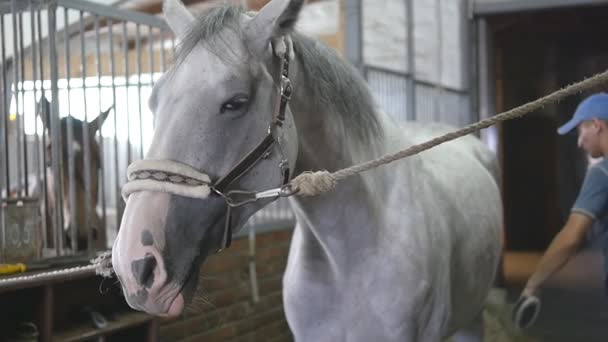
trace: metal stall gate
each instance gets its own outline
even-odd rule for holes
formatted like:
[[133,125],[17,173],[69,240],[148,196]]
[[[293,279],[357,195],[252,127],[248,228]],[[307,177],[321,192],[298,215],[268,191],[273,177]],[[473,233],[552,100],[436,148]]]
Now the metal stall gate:
[[[471,111],[470,97],[468,91],[447,87],[434,83],[416,79],[412,82],[409,74],[367,65],[364,69],[366,79],[374,96],[380,107],[398,121],[414,120],[428,122],[442,122],[458,127],[464,126],[472,122],[473,118]],[[410,110],[408,102],[410,98],[408,90],[413,84],[414,88],[413,95],[415,100]]]
[[345,0],[345,56],[362,71],[379,106],[397,121],[413,120],[427,122],[433,121],[446,123],[456,126],[463,126],[477,119],[470,101],[468,56],[469,52],[468,21],[467,16],[468,2],[464,0],[439,0],[425,1],[401,0],[387,0],[381,5],[372,0]]
[[[82,252],[90,253],[110,247],[119,227],[124,204],[119,190],[126,180],[126,168],[132,161],[143,158],[152,138],[153,119],[147,103],[154,83],[169,66],[177,43],[163,20],[154,16],[85,1],[67,0],[0,0],[0,90],[0,179],[1,199],[0,262],[14,262]],[[277,202],[256,215],[249,223],[250,227],[275,225],[284,226],[293,223],[293,215],[285,202]]]
[[164,22],[159,18],[82,1],[13,0],[1,2],[0,26],[2,73],[2,98],[0,138],[4,147],[0,156],[2,163],[2,259],[9,261],[27,257],[15,251],[29,250],[28,258],[68,254],[85,250],[89,252],[109,247],[118,226],[123,205],[119,190],[125,179],[126,166],[135,159],[141,158],[151,137],[153,121],[146,104],[153,83],[166,68],[175,42]]

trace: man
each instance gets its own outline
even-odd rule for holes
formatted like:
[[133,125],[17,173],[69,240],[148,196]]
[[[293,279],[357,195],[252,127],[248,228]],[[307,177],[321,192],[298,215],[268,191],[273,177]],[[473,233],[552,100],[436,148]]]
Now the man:
[[[528,281],[520,299],[515,307],[513,319],[517,325],[524,328],[532,324],[540,308],[540,303],[536,297],[538,290],[548,278],[558,271],[582,248],[592,228],[596,223],[602,232],[608,229],[608,157],[608,125],[608,93],[598,93],[587,98],[579,104],[572,119],[557,130],[559,134],[563,135],[577,129],[578,133],[578,145],[589,154],[591,158],[603,158],[589,169],[566,224],[553,240],[533,274]],[[605,268],[608,272],[608,250],[604,246],[604,260]],[[608,277],[605,284],[608,289]]]

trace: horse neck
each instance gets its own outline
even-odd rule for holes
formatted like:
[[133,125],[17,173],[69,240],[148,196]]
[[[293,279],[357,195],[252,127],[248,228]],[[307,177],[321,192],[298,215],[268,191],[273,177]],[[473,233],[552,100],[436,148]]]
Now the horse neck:
[[[311,57],[309,52],[303,52],[295,50],[296,58],[290,62],[290,78],[294,87],[294,91],[290,104],[298,133],[300,146],[296,169],[296,173],[313,169],[322,169],[333,171],[350,166],[365,159],[369,158],[369,154],[377,153],[383,142],[384,132],[382,112],[377,113],[368,90],[362,91],[362,78],[353,75],[357,71],[350,71],[343,67],[327,71],[326,74],[334,76],[335,80],[325,76],[321,82],[324,86],[319,87],[315,85],[317,77],[313,74],[326,71],[329,65],[343,64],[335,61],[336,57],[322,55]],[[348,102],[352,98],[365,98],[369,97],[370,101],[361,101],[361,107],[365,108],[365,113],[373,112],[381,123],[379,131],[375,131],[373,127],[369,128],[369,134],[375,137],[369,138],[367,134],[362,138],[361,127],[370,124],[353,125],[351,121],[359,120],[361,115],[350,114],[347,120],[340,112],[350,112],[336,103]],[[310,39],[296,34],[294,45],[303,49],[311,49]],[[319,89],[328,90],[328,84],[337,91],[334,95],[323,98],[319,94]],[[339,73],[350,75],[342,78],[334,75]],[[324,60],[320,63],[309,60],[316,58]],[[309,42],[304,45],[303,40]],[[332,86],[339,83],[341,86]]]
[[[377,228],[381,225],[382,209],[379,205],[388,192],[388,184],[383,183],[383,170],[373,170],[363,175],[354,176],[339,183],[336,189],[323,195],[309,198],[292,197],[292,206],[296,214],[301,232],[307,246],[314,246],[325,255],[332,265],[348,263],[344,256],[348,255],[347,251],[372,246],[378,234]],[[294,95],[290,103],[298,134],[299,150],[294,175],[307,171],[329,170],[334,171],[374,158],[384,153],[384,139],[381,138],[365,147],[359,146],[349,137],[354,135],[336,121],[329,119],[337,113],[330,113],[310,99],[312,95],[306,93],[306,87],[297,87],[303,79],[297,62],[292,64],[294,89]]]

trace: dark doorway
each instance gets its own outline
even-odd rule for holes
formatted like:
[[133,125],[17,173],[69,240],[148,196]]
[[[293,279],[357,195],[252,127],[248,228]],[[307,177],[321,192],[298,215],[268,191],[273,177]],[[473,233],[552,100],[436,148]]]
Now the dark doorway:
[[[508,122],[500,127],[500,154],[503,173],[503,191],[505,210],[506,249],[512,251],[543,251],[564,224],[586,172],[587,162],[586,155],[576,147],[576,135],[558,136],[555,129],[570,118],[578,103],[592,92],[571,97],[555,105],[548,106],[525,118]],[[605,42],[608,35],[608,7],[597,7],[566,9],[504,15],[488,18],[493,34],[497,98],[497,108],[499,112],[510,109],[546,95],[565,86],[608,69],[608,46]]]

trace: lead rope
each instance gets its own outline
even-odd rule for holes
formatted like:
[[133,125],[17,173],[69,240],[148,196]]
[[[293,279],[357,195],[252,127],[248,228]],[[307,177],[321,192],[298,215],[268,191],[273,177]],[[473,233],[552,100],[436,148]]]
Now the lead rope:
[[0,287],[7,286],[17,286],[29,283],[32,281],[50,281],[56,279],[61,279],[66,276],[84,274],[86,274],[94,271],[98,275],[108,278],[114,274],[111,264],[111,251],[105,251],[94,259],[90,260],[90,264],[88,265],[79,266],[39,273],[31,275],[9,276],[0,278]]
[[418,154],[446,142],[465,136],[469,134],[494,125],[500,122],[517,118],[533,112],[542,107],[559,101],[564,98],[593,88],[608,82],[608,70],[592,77],[566,87],[544,97],[489,118],[430,140],[420,144],[414,145],[395,153],[386,155],[380,158],[342,169],[332,173],[327,171],[307,172],[301,174],[293,179],[290,184],[296,189],[298,195],[307,196],[315,196],[333,190],[339,181],[386,164]]

